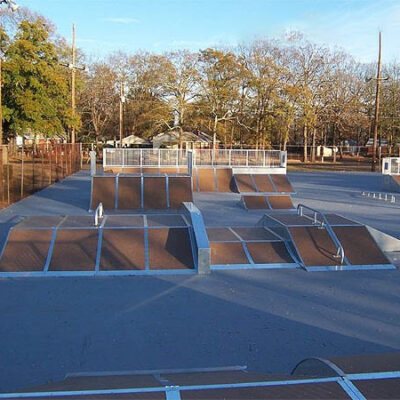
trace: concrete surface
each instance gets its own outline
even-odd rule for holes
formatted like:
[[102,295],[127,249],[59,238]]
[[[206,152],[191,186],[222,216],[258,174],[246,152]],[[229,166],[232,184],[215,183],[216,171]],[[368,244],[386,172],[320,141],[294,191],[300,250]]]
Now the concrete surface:
[[[307,357],[396,351],[400,350],[400,271],[356,271],[308,273],[302,270],[288,270],[256,270],[215,272],[207,276],[130,277],[92,278],[0,279],[0,391],[12,390],[62,378],[67,372],[209,367],[239,365],[247,365],[250,370],[289,374],[296,363]],[[352,217],[395,235],[399,232],[398,207],[361,198],[358,193],[363,190],[381,190],[378,174],[312,173],[290,173],[289,177],[297,191],[296,201]],[[89,202],[89,177],[87,172],[81,172],[0,212],[0,228],[3,234],[19,215],[50,214],[86,215]],[[238,195],[222,195],[219,202],[215,194],[195,194],[195,201],[205,215],[206,223],[212,225],[254,224],[263,213],[242,211],[237,204]]]

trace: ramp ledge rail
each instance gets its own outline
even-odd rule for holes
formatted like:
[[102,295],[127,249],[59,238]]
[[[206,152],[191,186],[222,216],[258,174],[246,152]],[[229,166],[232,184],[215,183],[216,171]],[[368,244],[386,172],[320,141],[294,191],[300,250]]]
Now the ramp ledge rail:
[[[314,224],[320,224],[322,228],[326,230],[337,248],[336,258],[340,257],[342,266],[345,261],[345,256],[344,249],[340,242],[329,223],[324,214],[321,212],[303,204],[299,204],[297,208],[297,212],[299,216],[303,216],[307,218],[312,219]],[[313,219],[304,214],[304,210],[310,210],[313,214]],[[317,220],[319,215],[321,217],[321,221]]]

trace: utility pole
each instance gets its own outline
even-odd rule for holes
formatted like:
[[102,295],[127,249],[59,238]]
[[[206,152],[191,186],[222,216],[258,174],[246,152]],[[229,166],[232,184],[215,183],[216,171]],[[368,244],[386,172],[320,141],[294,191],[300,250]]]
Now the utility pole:
[[[75,24],[73,24],[72,27],[72,58],[71,79],[71,100],[72,114],[75,119],[76,110],[75,95],[75,90],[76,68],[76,58],[75,37]],[[75,126],[72,127],[71,136],[71,143],[75,143]]]
[[379,32],[379,45],[378,60],[378,64],[376,82],[376,88],[375,105],[374,126],[373,149],[373,156],[371,168],[373,172],[376,170],[376,153],[377,149],[378,129],[379,108],[380,92],[381,70],[381,32]]
[[120,105],[119,122],[120,122],[119,126],[120,146],[122,149],[123,131],[123,127],[124,129],[123,122],[124,122],[123,119],[124,115],[123,114],[123,106],[125,102],[124,89],[124,83],[125,82],[121,81],[120,88]]

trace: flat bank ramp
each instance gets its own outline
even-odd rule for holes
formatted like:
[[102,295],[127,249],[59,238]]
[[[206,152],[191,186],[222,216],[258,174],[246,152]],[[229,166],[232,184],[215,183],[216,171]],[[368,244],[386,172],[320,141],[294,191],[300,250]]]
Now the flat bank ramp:
[[319,358],[309,358],[302,361],[295,366],[291,374],[277,375],[247,371],[246,367],[242,366],[197,369],[129,371],[76,373],[68,374],[63,380],[32,387],[16,392],[0,394],[1,399],[21,398],[30,399],[91,399],[182,400],[333,400],[398,399],[400,391],[400,353],[369,355],[353,355],[341,357]]
[[261,227],[208,227],[207,231],[211,252],[211,269],[241,269],[264,268],[292,268],[298,266],[294,260],[285,242],[270,231]]
[[233,177],[234,178],[234,182],[233,186],[238,193],[252,193],[256,192],[261,193],[293,193],[294,190],[286,175],[284,174],[255,174],[235,173]]
[[170,175],[166,174],[150,176],[144,174],[135,176],[118,175],[112,176],[96,176],[92,177],[92,184],[90,210],[95,210],[101,201],[105,210],[112,210],[116,209],[121,210],[178,210],[181,206],[183,202],[193,202],[192,180],[191,176],[179,175]]
[[284,210],[295,209],[291,197],[288,195],[271,195],[267,196],[263,195],[255,194],[253,195],[241,195],[241,202],[245,209],[250,210],[258,210],[262,209],[269,210],[269,209],[276,210]]
[[316,219],[295,213],[282,213],[278,215],[265,215],[263,224],[279,236],[287,240],[290,247],[298,260],[305,269],[311,271],[358,269],[395,269],[375,241],[366,227],[347,218],[334,214],[326,214],[322,220]]
[[11,229],[1,254],[0,263],[0,277],[44,276],[105,275],[128,275],[162,273],[194,273],[198,264],[194,230],[190,218],[183,214],[147,214],[145,215],[110,215],[103,218],[100,225],[96,227],[91,216],[65,217],[59,220],[48,220],[40,226],[37,221],[39,217],[29,217]]

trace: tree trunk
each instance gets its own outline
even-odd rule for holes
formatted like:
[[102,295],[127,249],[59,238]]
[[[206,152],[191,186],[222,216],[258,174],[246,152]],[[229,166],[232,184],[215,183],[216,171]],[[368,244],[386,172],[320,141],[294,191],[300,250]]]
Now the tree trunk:
[[308,162],[308,153],[307,149],[308,139],[308,128],[306,124],[305,124],[303,128],[303,140],[304,144],[303,155],[303,160],[305,163]]
[[314,162],[315,162],[316,156],[316,146],[315,148],[316,140],[316,128],[313,128],[312,135],[312,142],[311,157],[311,161]]
[[332,149],[333,155],[333,162],[336,163],[336,127],[337,126],[333,125],[333,137],[332,135],[333,141],[333,145]]
[[214,150],[216,148],[217,134],[218,117],[216,116],[214,117],[213,134],[213,146]]

